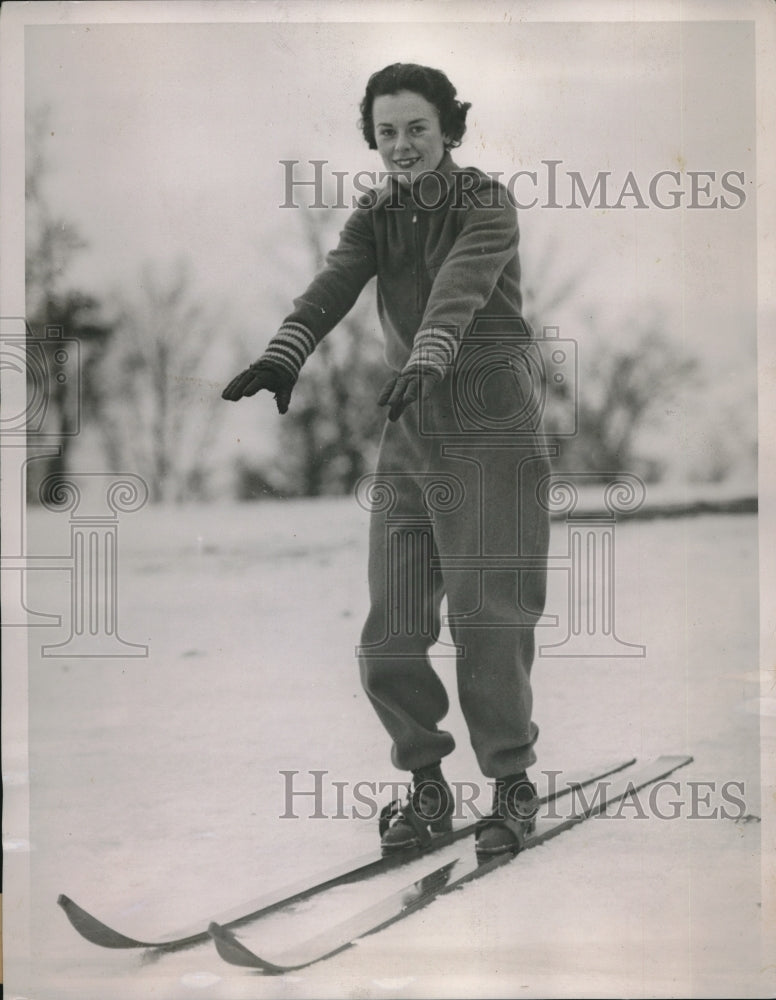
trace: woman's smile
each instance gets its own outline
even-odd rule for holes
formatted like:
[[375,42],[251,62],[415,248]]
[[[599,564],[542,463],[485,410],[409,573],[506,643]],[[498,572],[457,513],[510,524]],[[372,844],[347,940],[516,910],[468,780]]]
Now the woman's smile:
[[401,91],[395,94],[382,95],[375,98],[373,108],[376,144],[385,166],[401,183],[410,184],[424,172],[436,170],[445,154],[446,137],[442,133],[437,108],[422,96],[410,91]]

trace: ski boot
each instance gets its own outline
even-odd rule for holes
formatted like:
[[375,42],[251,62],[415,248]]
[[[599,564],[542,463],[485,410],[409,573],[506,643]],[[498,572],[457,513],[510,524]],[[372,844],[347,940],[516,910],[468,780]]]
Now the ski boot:
[[496,779],[491,815],[477,822],[475,834],[475,847],[478,860],[483,861],[507,852],[515,854],[522,850],[526,838],[535,830],[535,820],[539,804],[536,788],[523,772]]
[[379,828],[381,839],[381,847],[384,852],[426,847],[434,836],[452,831],[453,794],[442,774],[440,762],[416,769],[412,773],[412,781],[407,800],[403,804],[396,799],[383,809],[380,815]]

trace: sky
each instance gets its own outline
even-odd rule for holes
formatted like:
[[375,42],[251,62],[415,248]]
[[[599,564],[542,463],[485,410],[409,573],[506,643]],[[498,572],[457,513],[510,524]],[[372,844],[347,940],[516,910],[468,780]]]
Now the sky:
[[[756,382],[756,187],[754,31],[751,22],[633,21],[466,21],[457,3],[450,21],[439,20],[439,5],[424,5],[429,21],[217,23],[232,7],[210,4],[211,23],[68,23],[27,26],[25,38],[25,105],[28,113],[47,106],[50,124],[45,143],[48,199],[89,244],[73,262],[70,278],[96,294],[136,286],[143,261],[160,266],[182,255],[189,257],[199,286],[238,331],[247,362],[259,353],[313,273],[300,243],[301,209],[285,208],[284,160],[300,160],[298,177],[312,177],[311,159],[326,160],[325,172],[347,171],[346,201],[354,172],[380,170],[378,154],[368,149],[357,128],[359,102],[370,73],[393,61],[417,61],[443,69],[471,107],[466,138],[454,159],[510,178],[525,170],[514,191],[526,208],[519,213],[525,281],[542,292],[572,273],[583,276],[572,298],[541,321],[571,336],[627,337],[636,317],[653,317],[680,346],[702,359],[712,377],[711,398],[718,392],[733,406],[753,398]],[[601,172],[608,172],[608,200],[574,208],[572,174],[590,191]],[[548,161],[557,161],[557,208],[550,204]],[[683,192],[679,208],[660,208],[655,201],[670,205],[676,187]],[[694,197],[692,172],[703,172]]]
[[[52,125],[48,149],[51,196],[91,242],[81,266],[101,282],[121,280],[139,259],[188,252],[210,283],[230,287],[236,273],[250,275],[255,288],[263,283],[261,257],[291,224],[278,207],[284,200],[282,159],[327,159],[331,170],[378,170],[381,164],[357,131],[358,106],[368,74],[392,61],[421,61],[447,71],[464,100],[472,101],[468,134],[456,160],[510,176],[517,170],[536,170],[544,178],[543,160],[558,159],[560,174],[577,170],[590,185],[598,171],[612,170],[612,190],[618,191],[630,170],[643,188],[659,170],[713,170],[718,178],[731,170],[745,173],[748,202],[730,211],[637,209],[632,198],[621,211],[531,209],[523,213],[524,230],[554,231],[568,258],[596,256],[604,276],[668,298],[682,246],[688,299],[712,286],[722,292],[723,309],[752,295],[741,250],[752,252],[754,159],[753,32],[748,24],[631,24],[192,24],[28,26],[27,30],[26,99],[28,109],[49,105]],[[527,178],[517,190],[526,204],[534,193]],[[705,246],[703,283],[695,255]],[[612,256],[627,254],[615,276]],[[738,247],[734,255],[719,252],[723,243]]]

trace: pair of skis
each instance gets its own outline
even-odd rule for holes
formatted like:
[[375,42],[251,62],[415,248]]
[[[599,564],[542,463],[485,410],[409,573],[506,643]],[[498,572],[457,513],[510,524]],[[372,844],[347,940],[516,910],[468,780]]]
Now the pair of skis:
[[[63,895],[57,900],[76,930],[90,942],[109,948],[143,948],[170,952],[212,939],[221,957],[231,964],[275,974],[303,968],[346,949],[358,939],[375,932],[428,905],[431,901],[514,860],[511,854],[501,855],[482,863],[477,859],[473,846],[446,863],[319,934],[298,943],[270,960],[249,949],[234,933],[235,929],[334,887],[354,883],[413,861],[474,833],[476,822],[435,838],[427,848],[386,855],[375,852],[245,904],[213,918],[206,927],[198,925],[153,940],[136,939],[113,929]],[[591,798],[574,794],[571,809],[567,815],[538,820],[536,832],[526,840],[523,850],[534,848],[650,784],[661,780],[693,759],[687,756],[664,756],[640,765],[629,759],[597,771],[576,775],[540,801],[544,806],[573,791],[595,784]]]

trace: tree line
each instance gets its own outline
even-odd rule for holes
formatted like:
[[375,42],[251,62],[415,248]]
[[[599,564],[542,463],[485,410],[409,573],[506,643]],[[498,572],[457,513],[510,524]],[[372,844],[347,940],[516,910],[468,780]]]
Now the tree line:
[[[211,470],[227,405],[220,400],[221,384],[246,362],[238,340],[218,343],[221,313],[199,295],[192,267],[183,259],[164,265],[147,261],[134,284],[108,303],[69,281],[69,266],[86,244],[73,226],[47,204],[44,181],[47,168],[42,152],[46,113],[31,116],[27,163],[27,320],[45,353],[57,348],[42,332],[55,327],[80,346],[69,362],[80,367],[74,378],[56,381],[54,364],[48,365],[46,428],[60,443],[58,454],[36,464],[36,480],[72,469],[74,437],[67,424],[75,411],[101,454],[101,469],[133,472],[147,480],[151,501],[174,502],[212,497]],[[301,373],[288,414],[278,420],[274,455],[260,459],[235,458],[230,492],[243,500],[272,496],[316,496],[349,493],[373,464],[385,413],[374,404],[387,374],[375,320],[374,288],[368,286],[355,308],[319,346]],[[555,470],[599,473],[604,477],[627,471],[654,482],[665,473],[667,458],[644,446],[644,432],[672,403],[701,387],[699,361],[681,349],[658,315],[635,317],[627,337],[587,337],[595,324],[591,316],[575,338],[580,353],[580,376],[573,386],[548,379],[544,385],[545,430],[556,453]],[[576,294],[582,275],[558,275],[556,248],[550,244],[532,264],[524,291],[526,317],[536,331]],[[300,213],[304,268],[311,277],[335,239],[342,213],[312,209]],[[717,448],[707,471],[707,479],[723,478],[735,456]],[[576,434],[565,435],[569,406],[576,409]],[[36,497],[34,481],[28,495]]]

